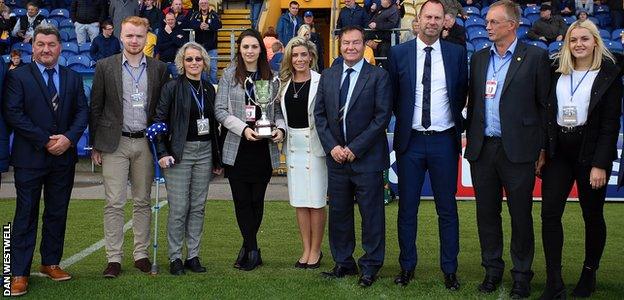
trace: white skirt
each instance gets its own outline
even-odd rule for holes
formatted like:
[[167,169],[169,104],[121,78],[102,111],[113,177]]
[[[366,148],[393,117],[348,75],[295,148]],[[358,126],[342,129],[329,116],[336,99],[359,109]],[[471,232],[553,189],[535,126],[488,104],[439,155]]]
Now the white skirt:
[[290,204],[294,207],[317,208],[321,208],[326,205],[327,193],[327,169],[325,157],[319,157],[312,154],[310,142],[310,128],[288,128],[287,147],[286,157],[288,168],[287,175]]

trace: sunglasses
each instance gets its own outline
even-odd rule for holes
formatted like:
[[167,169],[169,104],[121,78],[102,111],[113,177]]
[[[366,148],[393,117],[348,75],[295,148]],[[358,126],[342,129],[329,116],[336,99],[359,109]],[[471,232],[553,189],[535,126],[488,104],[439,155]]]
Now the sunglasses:
[[203,61],[203,57],[186,57],[184,60],[187,62],[193,62],[194,59],[195,61],[196,62],[201,62]]

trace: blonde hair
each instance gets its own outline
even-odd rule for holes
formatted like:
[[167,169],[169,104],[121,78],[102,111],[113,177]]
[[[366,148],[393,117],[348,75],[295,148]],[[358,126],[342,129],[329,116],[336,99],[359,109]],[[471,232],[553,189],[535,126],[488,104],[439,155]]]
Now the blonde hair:
[[598,29],[594,23],[590,21],[576,21],[570,25],[565,35],[561,51],[559,53],[556,57],[556,61],[560,64],[556,72],[567,75],[573,72],[575,60],[571,52],[570,45],[570,39],[571,31],[578,28],[583,28],[589,31],[594,38],[596,45],[594,49],[591,67],[590,70],[596,70],[600,69],[603,58],[609,59],[615,63],[615,59],[611,53],[606,47],[599,33]]
[[[301,46],[301,47],[305,47],[308,51],[310,56],[310,69],[317,71],[317,60],[318,56],[317,52],[316,47],[314,43],[302,37],[293,37],[289,42],[285,48],[283,58],[281,64],[279,75],[282,82],[290,80],[295,72],[294,68],[292,65],[292,52],[293,48]],[[285,86],[281,87],[285,89]]]
[[304,25],[301,25],[297,33],[297,37],[300,37],[305,38],[305,34],[308,33],[311,35],[312,31],[310,26],[306,24],[302,24]]
[[184,62],[185,56],[185,51],[188,49],[194,49],[199,51],[201,56],[203,59],[203,71],[208,71],[210,66],[210,59],[207,52],[204,47],[199,44],[195,42],[187,42],[178,50],[174,60],[176,68],[179,74],[185,74]]

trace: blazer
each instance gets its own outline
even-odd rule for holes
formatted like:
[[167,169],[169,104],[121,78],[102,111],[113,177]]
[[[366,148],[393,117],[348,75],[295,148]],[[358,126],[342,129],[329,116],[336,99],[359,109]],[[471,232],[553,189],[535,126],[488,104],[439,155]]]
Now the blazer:
[[[311,71],[311,77],[309,93],[308,98],[308,120],[310,132],[310,151],[316,156],[320,157],[324,157],[325,155],[316,129],[314,115],[314,109],[316,100],[316,96],[321,76],[320,74],[312,70]],[[283,87],[281,91],[280,103],[284,118],[286,124],[288,125],[287,111],[284,98],[286,93],[287,89],[291,82],[291,79],[283,83]],[[285,144],[286,148],[282,151],[287,154],[288,143]]]
[[[156,107],[154,122],[162,122],[167,124],[168,128],[168,135],[159,135],[156,152],[159,159],[165,156],[171,155],[178,163],[182,160],[190,122],[191,107],[196,105],[190,89],[191,85],[184,75],[169,81],[163,86],[160,99]],[[213,168],[221,168],[221,157],[218,144],[219,130],[218,124],[214,115],[214,109],[215,91],[213,85],[202,79],[202,84],[204,91],[204,105],[208,110],[208,114],[203,116],[210,119],[210,137]]]
[[[407,150],[411,136],[415,102],[415,95],[417,72],[417,41],[415,39],[390,48],[388,69],[393,90],[395,91],[393,103],[393,111],[396,118],[394,133],[393,148],[399,154]],[[465,105],[468,86],[468,71],[466,59],[467,55],[466,48],[440,39],[441,50],[446,78],[446,86],[453,120],[455,124],[455,134],[457,141],[457,151],[461,153],[461,134],[464,130],[462,112]]]
[[[46,83],[35,62],[30,64],[13,70],[7,74],[3,106],[3,115],[6,122],[14,131],[14,137],[10,162],[14,167],[25,168],[36,168],[40,169],[52,166],[69,166],[77,163],[77,144],[88,124],[89,110],[84,92],[82,79],[80,75],[67,67],[59,66],[59,106],[55,113],[51,101],[53,96],[48,91]],[[45,148],[50,136],[56,134],[62,134],[70,140],[73,146],[59,156],[51,155]]]
[[[545,149],[545,114],[550,84],[550,62],[546,51],[534,46],[518,42],[507,72],[501,92],[502,93],[499,108],[502,144],[507,158],[514,163],[525,163],[537,161],[541,149]],[[469,94],[467,109],[467,144],[464,156],[470,161],[478,160],[485,138],[485,84],[490,58],[490,48],[485,48],[475,53],[472,57],[470,69]]]
[[[120,53],[101,60],[97,63],[91,91],[91,111],[89,127],[90,127],[90,141],[94,148],[100,151],[110,153],[116,151],[121,136],[123,123],[123,104],[122,69],[121,61],[123,53]],[[146,57],[147,91],[147,97],[149,104],[147,115],[147,125],[151,124],[155,113],[155,108],[160,98],[160,93],[163,85],[169,79],[169,75],[166,64],[150,57]]]
[[[612,163],[617,157],[617,142],[619,134],[621,110],[622,84],[619,67],[610,61],[605,59],[602,64],[597,76],[592,85],[587,120],[582,131],[582,139],[578,162],[582,165],[596,167],[607,170],[612,169]],[[557,121],[558,105],[556,87],[561,74],[553,71],[547,112],[548,121],[547,126],[547,148],[549,157],[557,156],[557,140],[559,128]]]
[[[215,114],[217,121],[228,130],[223,144],[222,157],[223,164],[233,166],[235,162],[241,138],[244,130],[247,126],[245,120],[245,90],[243,86],[236,81],[235,74],[235,63],[225,69],[219,82],[215,104]],[[275,123],[276,127],[286,131],[286,127],[279,103],[273,103],[267,107],[267,118]],[[276,143],[269,142],[269,147],[271,159],[272,167],[275,168],[279,167],[279,151]],[[279,92],[279,84],[274,81],[271,97],[276,97]]]
[[329,169],[337,169],[344,168],[344,165],[336,163],[330,153],[335,146],[348,146],[357,158],[350,165],[353,170],[359,173],[383,171],[389,167],[389,148],[385,130],[388,125],[392,111],[392,91],[387,71],[364,61],[362,68],[354,87],[347,109],[346,121],[347,127],[346,138],[343,134],[342,122],[339,121],[342,116],[339,111],[339,97],[343,68],[342,64],[337,65],[323,71],[318,88],[314,114],[316,126],[320,141],[326,154],[326,160]]
[[[8,171],[9,163],[9,141],[10,131],[5,122],[1,113],[0,115],[0,173]],[[3,88],[5,81],[5,76],[7,72],[8,68],[6,64],[0,63],[0,108],[3,102],[2,94]]]

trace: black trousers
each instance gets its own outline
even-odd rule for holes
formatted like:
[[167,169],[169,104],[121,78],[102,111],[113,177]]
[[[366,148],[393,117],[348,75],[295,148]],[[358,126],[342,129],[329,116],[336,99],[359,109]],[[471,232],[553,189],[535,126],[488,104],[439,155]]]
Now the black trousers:
[[266,189],[269,182],[261,183],[252,183],[229,179],[232,194],[235,207],[235,212],[238,224],[243,240],[243,246],[248,250],[254,250],[258,249],[257,238],[257,234],[263,218],[264,200]]
[[[583,135],[579,133],[559,133],[556,155],[547,161],[542,173],[542,210],[541,214],[542,226],[542,236],[547,268],[556,269],[561,268],[563,237],[562,217],[568,196],[574,183],[577,183],[578,194],[585,225],[585,265],[594,268],[598,267],[605,246],[606,236],[606,226],[603,213],[603,208],[606,195],[606,185],[599,189],[592,189],[589,180],[591,166],[578,164],[578,158]],[[611,167],[606,171],[607,177],[611,172]]]
[[477,223],[481,249],[482,265],[489,276],[501,278],[505,265],[502,258],[503,246],[503,235],[501,219],[503,188],[506,194],[508,210],[511,217],[511,225],[512,229],[510,250],[513,266],[511,271],[513,279],[519,281],[531,281],[533,274],[531,269],[534,256],[534,238],[532,214],[532,193],[535,181],[534,162],[524,163],[513,163],[507,158],[500,138],[486,138],[479,158],[471,163],[471,173],[475,192],[477,209]]

